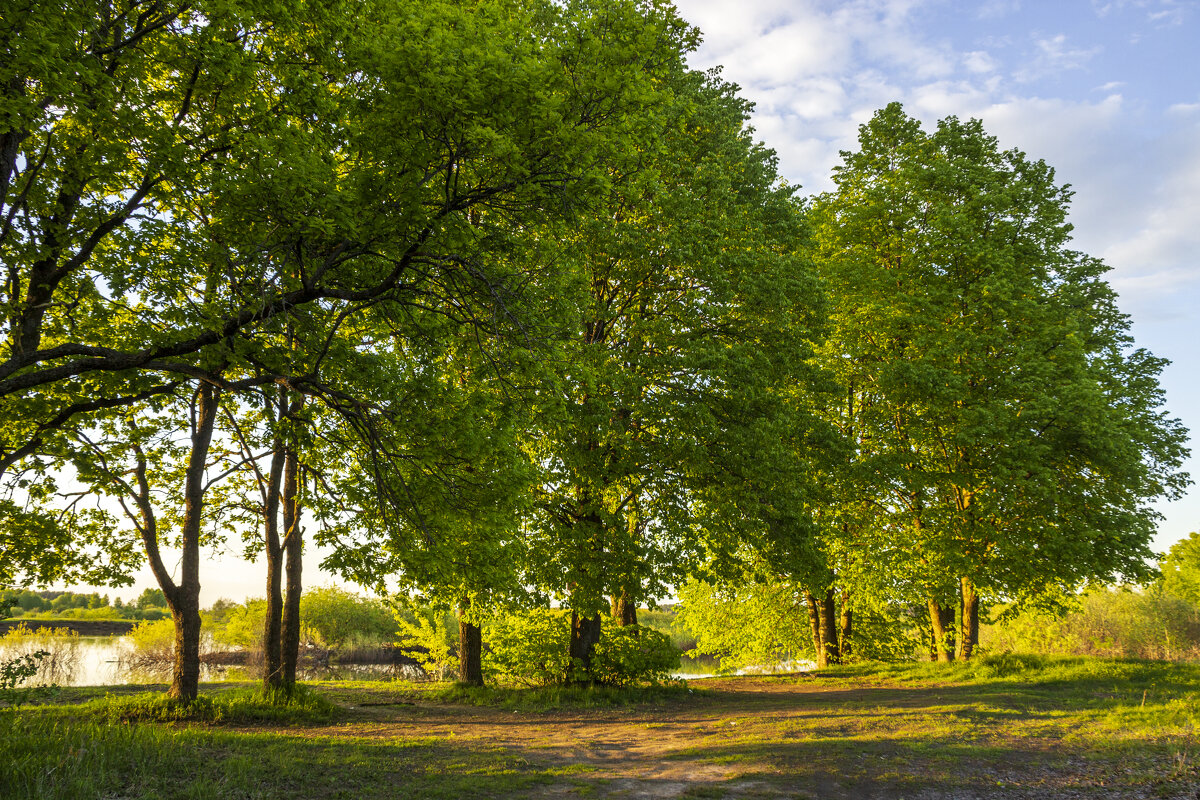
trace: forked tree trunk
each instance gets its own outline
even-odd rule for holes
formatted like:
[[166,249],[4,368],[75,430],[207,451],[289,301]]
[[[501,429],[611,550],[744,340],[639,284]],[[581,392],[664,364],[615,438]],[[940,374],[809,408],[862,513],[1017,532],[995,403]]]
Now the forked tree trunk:
[[598,613],[591,617],[581,617],[578,613],[573,611],[571,621],[571,634],[569,648],[569,655],[580,672],[574,678],[574,683],[585,684],[592,684],[591,664],[595,646],[599,642],[601,631],[601,617]]
[[284,689],[290,692],[296,683],[298,655],[300,639],[300,612],[302,561],[302,536],[300,524],[299,471],[298,456],[294,449],[288,449],[284,470],[283,508],[286,587],[281,624],[281,657]]
[[[932,660],[944,663],[952,662],[954,650],[951,641],[951,632],[947,627],[946,611],[936,599],[929,598],[927,602],[932,632],[931,651]],[[951,630],[953,623],[952,616],[949,621]],[[949,612],[953,613],[952,607]]]
[[460,611],[459,622],[459,679],[461,683],[476,686],[484,686],[482,668],[482,632],[480,627],[467,621],[462,611]]
[[979,630],[979,598],[972,580],[963,576],[960,580],[961,592],[961,627],[958,645],[959,657],[963,660],[971,660],[978,644]]
[[824,598],[820,601],[821,623],[821,643],[825,658],[826,664],[837,664],[841,663],[838,634],[837,619],[837,614],[834,591],[832,587],[827,590]]
[[812,636],[817,668],[824,668],[828,666],[827,655],[822,643],[822,618],[820,606],[815,596],[810,592],[806,590],[805,595]]
[[637,604],[626,590],[622,589],[620,593],[613,596],[611,604],[611,616],[615,624],[623,627],[637,625]]

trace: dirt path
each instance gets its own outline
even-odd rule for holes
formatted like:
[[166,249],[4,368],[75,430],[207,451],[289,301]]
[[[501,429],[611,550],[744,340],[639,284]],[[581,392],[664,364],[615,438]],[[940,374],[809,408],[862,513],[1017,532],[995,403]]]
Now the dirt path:
[[1072,713],[1021,697],[1005,699],[965,685],[909,688],[829,684],[819,678],[771,678],[696,681],[699,692],[654,705],[625,708],[532,712],[396,701],[361,693],[339,698],[351,708],[351,718],[331,728],[313,729],[309,735],[398,742],[436,739],[467,751],[500,753],[511,762],[550,776],[531,797],[676,798],[789,798],[918,800],[988,798],[1200,798],[1194,762],[1200,755],[1189,736],[1126,740],[1095,713]]

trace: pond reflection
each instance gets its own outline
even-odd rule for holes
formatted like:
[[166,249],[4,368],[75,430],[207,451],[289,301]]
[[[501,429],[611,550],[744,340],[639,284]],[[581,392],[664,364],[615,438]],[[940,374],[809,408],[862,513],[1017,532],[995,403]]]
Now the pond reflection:
[[[70,635],[35,635],[0,640],[0,662],[42,650],[51,654],[42,659],[38,675],[27,681],[24,685],[97,686],[169,682],[172,675],[172,663],[169,655],[151,656],[138,652],[128,636],[85,637]],[[331,664],[327,658],[309,660],[298,667],[297,677],[304,681],[327,680],[423,680],[426,676],[420,668],[411,664]],[[260,677],[260,666],[250,653],[234,651],[221,653],[209,653],[202,656],[200,681],[255,680]]]

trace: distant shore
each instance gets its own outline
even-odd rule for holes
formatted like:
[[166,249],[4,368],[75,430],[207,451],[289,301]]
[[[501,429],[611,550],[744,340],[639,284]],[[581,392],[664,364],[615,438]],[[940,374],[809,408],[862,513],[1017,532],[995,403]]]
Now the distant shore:
[[0,636],[23,624],[31,630],[51,628],[69,629],[82,636],[118,636],[127,634],[139,623],[134,620],[87,620],[65,619],[32,619],[20,617],[11,619],[0,620]]

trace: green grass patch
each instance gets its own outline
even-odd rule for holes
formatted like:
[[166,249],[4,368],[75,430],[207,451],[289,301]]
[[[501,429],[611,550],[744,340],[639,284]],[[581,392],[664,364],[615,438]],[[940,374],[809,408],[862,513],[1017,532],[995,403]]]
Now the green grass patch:
[[523,760],[501,751],[475,751],[441,739],[392,741],[357,738],[334,739],[277,733],[242,732],[151,724],[123,724],[73,719],[54,714],[0,713],[0,795],[8,800],[72,800],[85,797],[119,797],[131,800],[158,798],[327,798],[337,800],[395,797],[398,791],[406,796],[426,798],[472,798],[507,796],[553,779]]
[[557,686],[528,688],[487,686],[477,687],[454,683],[434,684],[395,684],[386,691],[397,698],[407,697],[421,702],[488,707],[514,711],[550,711],[563,709],[612,708],[686,702],[705,690],[692,690],[683,683],[646,687],[572,686]]
[[1200,787],[1200,669],[1190,664],[1063,658],[1017,660],[993,656],[970,664],[851,665],[804,676],[723,679],[707,689],[578,687],[537,689],[373,682],[326,682],[306,685],[291,704],[274,703],[251,685],[206,684],[200,701],[187,707],[141,691],[70,690],[54,703],[0,710],[0,798],[285,798],[454,798],[628,795],[630,779],[654,781],[668,763],[683,796],[797,796],[797,792],[839,800],[861,796],[901,797],[928,790],[984,796],[1052,796],[1059,789],[1107,795],[1150,787],[1150,796],[1181,796]]
[[341,708],[325,694],[304,685],[297,685],[291,696],[265,696],[257,684],[226,685],[206,683],[196,701],[185,703],[169,698],[164,691],[147,691],[147,687],[88,687],[63,689],[48,702],[27,706],[29,712],[114,723],[149,722],[188,722],[236,725],[264,724],[280,726],[324,723],[335,718]]

